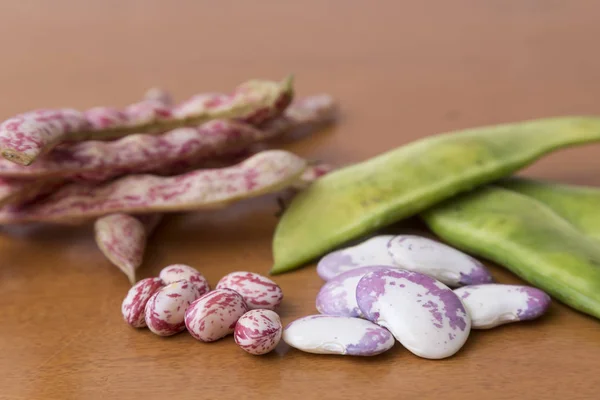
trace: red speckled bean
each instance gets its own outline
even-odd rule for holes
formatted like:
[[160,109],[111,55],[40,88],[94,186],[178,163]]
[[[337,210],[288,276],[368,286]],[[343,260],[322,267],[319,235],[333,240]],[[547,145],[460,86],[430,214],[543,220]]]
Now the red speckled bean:
[[48,194],[64,185],[63,180],[26,180],[4,179],[0,178],[0,207],[9,204],[19,204],[33,199],[41,195]]
[[142,263],[147,239],[163,216],[159,214],[150,214],[136,217],[121,213],[107,215],[100,218],[94,224],[96,242],[99,248],[109,261],[119,268],[128,278],[132,285],[135,281],[135,271]]
[[187,265],[181,264],[174,264],[164,268],[160,271],[159,276],[162,280],[164,284],[168,284],[182,280],[186,280],[196,287],[201,296],[209,292],[210,288],[208,281],[199,271]]
[[280,150],[269,150],[257,154],[239,164],[226,168],[207,170],[198,170],[177,176],[163,177],[148,175],[132,175],[98,186],[87,184],[71,184],[60,189],[42,201],[17,210],[0,210],[0,223],[15,223],[32,221],[58,222],[97,217],[118,212],[143,214],[148,213],[220,208],[234,202],[280,190],[294,183],[303,172],[306,165],[305,161],[291,153]]
[[240,294],[230,289],[217,289],[206,294],[191,304],[185,314],[185,325],[192,336],[197,339],[206,342],[210,342],[215,341],[233,333],[238,320],[248,309],[246,304]]
[[119,140],[107,142],[90,141],[63,146],[40,158],[32,165],[27,167],[0,159],[0,176],[11,178],[32,178],[61,177],[98,181],[105,180],[128,173],[154,172],[179,173],[199,164],[217,157],[233,156],[248,148],[251,144],[271,138],[291,130],[296,130],[330,121],[334,116],[336,107],[332,97],[325,95],[317,95],[295,101],[285,110],[284,114],[259,130],[251,124],[224,120],[213,121],[197,127],[188,127],[176,129],[161,135],[141,134],[130,135]]
[[278,344],[282,335],[282,325],[278,314],[270,310],[256,309],[245,313],[238,321],[235,328],[234,335],[235,342],[244,350],[249,353],[255,355],[260,355],[268,353],[274,349]]
[[122,304],[121,310],[125,321],[126,322],[133,327],[138,328],[146,327],[145,316],[145,310],[148,300],[159,290],[164,286],[161,279],[157,278],[147,278],[141,280],[131,287]]
[[184,316],[187,308],[200,296],[198,290],[189,281],[181,280],[165,286],[158,291],[148,300],[145,310],[145,320],[148,327],[152,332],[160,336],[170,336],[185,330]]
[[249,308],[250,309],[265,309],[274,310],[281,302],[283,298],[283,294],[281,288],[273,281],[261,275],[255,273],[243,271],[231,273],[223,277],[218,283],[216,289],[231,289],[241,294]]
[[72,109],[50,110],[38,110],[18,115],[3,122],[0,126],[0,151],[5,158],[18,164],[29,165],[39,156],[62,142],[90,140],[109,140],[135,133],[157,133],[183,126],[196,126],[214,119],[224,119],[235,118],[257,125],[280,114],[289,104],[293,95],[292,80],[288,78],[281,82],[253,80],[238,86],[231,95],[217,94],[205,94],[196,96],[185,102],[173,107],[166,107],[158,100],[149,100],[129,106],[123,110],[105,107],[93,109],[83,113]]

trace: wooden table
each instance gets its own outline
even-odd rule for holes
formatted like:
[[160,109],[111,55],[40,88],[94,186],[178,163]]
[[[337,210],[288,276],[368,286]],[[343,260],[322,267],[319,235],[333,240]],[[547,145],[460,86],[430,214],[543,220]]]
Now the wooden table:
[[[343,116],[337,127],[285,146],[300,154],[340,164],[357,161],[433,133],[472,126],[563,114],[597,114],[600,110],[599,2],[595,1],[510,0],[506,1],[314,1],[210,2],[141,0],[101,1],[28,1],[0,3],[0,117],[39,107],[73,106],[81,108],[102,104],[123,105],[138,98],[150,86],[169,88],[180,99],[200,91],[225,91],[250,77],[279,78],[294,71],[299,95],[324,91],[333,94],[342,104]],[[600,355],[600,322],[555,303],[547,316],[537,322],[511,325],[485,332],[473,332],[466,346],[455,357],[442,361],[420,360],[398,345],[387,354],[372,359],[312,355],[284,349],[263,357],[252,357],[236,347],[231,338],[205,345],[185,334],[164,338],[130,328],[121,321],[120,304],[129,286],[125,277],[106,261],[95,246],[90,225],[79,228],[40,226],[3,228],[0,238],[0,399],[230,399],[263,398],[286,399],[410,398],[429,399],[598,399]],[[171,216],[153,238],[140,277],[155,275],[167,263],[187,263],[200,269],[214,285],[222,275],[238,269],[266,273],[271,265],[270,243],[276,222],[275,197],[267,197],[217,212]],[[600,184],[600,146],[588,146],[554,154],[523,173],[573,183]],[[312,266],[275,278],[286,293],[281,315],[284,322],[315,312],[313,299],[322,283]],[[417,221],[391,226],[392,232],[424,231]],[[504,269],[490,266],[499,282],[520,282]]]

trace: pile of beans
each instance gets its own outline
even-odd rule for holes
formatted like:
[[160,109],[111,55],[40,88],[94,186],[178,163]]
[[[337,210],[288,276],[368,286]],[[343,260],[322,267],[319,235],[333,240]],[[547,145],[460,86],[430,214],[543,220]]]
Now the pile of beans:
[[488,329],[507,323],[534,319],[544,314],[550,304],[550,296],[533,287],[493,283],[492,276],[479,261],[451,247],[427,238],[410,235],[395,236],[377,236],[354,246],[330,253],[321,259],[317,268],[319,275],[326,281],[317,296],[316,307],[321,314],[300,318],[288,325],[283,334],[283,340],[291,346],[310,353],[370,356],[382,353],[392,348],[396,340],[415,355],[429,359],[440,359],[452,356],[465,344],[472,329]]
[[122,304],[122,312],[125,322],[135,328],[147,328],[158,336],[171,336],[186,330],[196,339],[203,342],[213,342],[234,333],[234,340],[240,348],[251,354],[258,355],[266,354],[274,349],[280,341],[282,333],[282,326],[279,316],[275,311],[283,299],[281,288],[273,281],[256,273],[241,271],[231,273],[223,277],[212,291],[206,278],[197,270],[187,265],[178,264],[165,267],[158,276],[140,280],[129,291]]

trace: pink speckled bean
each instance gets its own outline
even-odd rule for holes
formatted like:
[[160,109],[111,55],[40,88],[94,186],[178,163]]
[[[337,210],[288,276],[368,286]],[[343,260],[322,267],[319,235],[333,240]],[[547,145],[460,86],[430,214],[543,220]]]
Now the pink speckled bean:
[[132,175],[98,186],[87,184],[72,184],[58,190],[44,200],[18,210],[8,210],[4,209],[0,211],[0,223],[15,223],[32,221],[43,222],[58,222],[97,217],[118,212],[143,214],[148,213],[220,208],[231,203],[283,189],[295,182],[302,173],[306,165],[304,160],[291,153],[281,150],[269,150],[257,154],[239,164],[226,168],[210,170],[198,170],[177,176],[163,177],[148,175]]
[[233,290],[227,289],[217,289],[206,294],[198,299],[190,305],[185,314],[185,325],[192,336],[197,339],[206,342],[210,342],[218,340],[228,335],[233,333],[237,322],[242,315],[247,312],[248,308],[241,295]]
[[128,278],[132,285],[136,281],[135,272],[142,263],[147,239],[152,232],[161,220],[162,215],[158,214],[149,214],[137,217],[121,213],[115,213],[100,218],[94,223],[95,236],[95,240],[99,248],[109,261],[119,268]]
[[245,313],[237,322],[234,333],[234,338],[239,347],[252,355],[261,355],[266,354],[273,350],[278,344],[282,335],[282,325],[278,314],[270,310],[256,309]]
[[175,265],[170,265],[164,268],[160,271],[159,276],[166,285],[181,280],[186,280],[196,287],[201,296],[209,292],[210,288],[208,281],[199,271],[185,264],[173,264]]
[[242,295],[249,309],[265,309],[274,310],[281,302],[283,298],[283,293],[280,287],[273,281],[261,275],[255,273],[242,271],[233,272],[223,277],[218,283],[216,287],[218,289],[226,288],[234,290]]
[[183,126],[196,126],[214,119],[227,119],[234,118],[254,124],[259,124],[269,120],[280,114],[289,104],[293,96],[292,77],[280,82],[253,80],[238,86],[231,95],[217,94],[207,94],[196,96],[181,104],[171,107],[165,107],[160,100],[143,102],[129,106],[122,111],[106,107],[93,109],[83,113],[72,109],[50,110],[38,110],[18,115],[3,122],[0,126],[0,151],[5,158],[18,164],[29,165],[38,157],[62,142],[90,140],[109,140],[135,133],[157,133]]
[[158,291],[148,300],[145,310],[145,320],[148,327],[152,332],[160,336],[170,336],[179,333],[185,329],[184,319],[186,310],[200,295],[196,287],[187,281],[181,280],[165,286]]
[[148,300],[159,290],[165,286],[159,278],[147,278],[141,280],[131,287],[122,304],[121,310],[125,321],[131,326],[137,328],[146,327],[145,316],[145,310]]
[[[197,127],[179,128],[160,135],[136,134],[111,142],[90,141],[63,146],[38,159],[33,165],[27,167],[0,159],[0,176],[11,178],[38,178],[55,177],[76,178],[80,180],[102,181],[128,173],[156,172],[163,174],[181,173],[190,168],[218,157],[231,157],[248,148],[251,144],[277,136],[291,130],[296,130],[332,120],[335,112],[335,103],[331,97],[324,95],[319,95],[295,101],[285,110],[284,114],[260,129],[246,123],[223,120],[212,121]],[[310,173],[320,173],[324,166],[312,168]]]

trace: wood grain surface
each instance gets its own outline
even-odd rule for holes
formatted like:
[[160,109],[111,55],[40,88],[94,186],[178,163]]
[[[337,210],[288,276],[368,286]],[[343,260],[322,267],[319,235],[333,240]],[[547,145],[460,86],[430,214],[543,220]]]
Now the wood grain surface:
[[[340,101],[343,112],[339,125],[284,147],[303,155],[342,164],[358,161],[424,136],[453,129],[546,116],[573,114],[600,114],[600,53],[598,49],[600,2],[547,0],[363,1],[210,1],[108,0],[101,1],[25,0],[0,2],[0,118],[38,107],[122,105],[139,98],[148,87],[157,86],[172,90],[179,100],[200,91],[224,91],[249,78],[279,78],[294,71],[299,95],[328,91]],[[185,333],[165,339],[123,324],[119,306],[129,286],[126,277],[105,260],[94,244],[91,225],[75,228],[45,226],[3,227],[0,232],[0,399],[351,399],[597,399],[600,386],[600,322],[555,303],[543,320],[472,333],[467,345],[453,358],[441,361],[420,360],[398,345],[387,354],[371,359],[312,355],[284,348],[264,357],[252,357],[235,346],[232,338],[204,345]],[[275,197],[266,197],[216,212],[174,215],[166,219],[152,240],[140,277],[155,275],[167,263],[187,263],[201,270],[213,285],[225,274],[238,269],[267,273],[272,263],[270,248],[277,212]],[[600,146],[588,146],[555,153],[522,173],[564,182],[600,185]],[[280,313],[284,322],[315,312],[314,299],[321,283],[312,266],[275,278],[286,294]],[[390,232],[427,232],[417,220],[390,227]],[[501,282],[520,282],[507,271],[491,265],[495,278]]]

